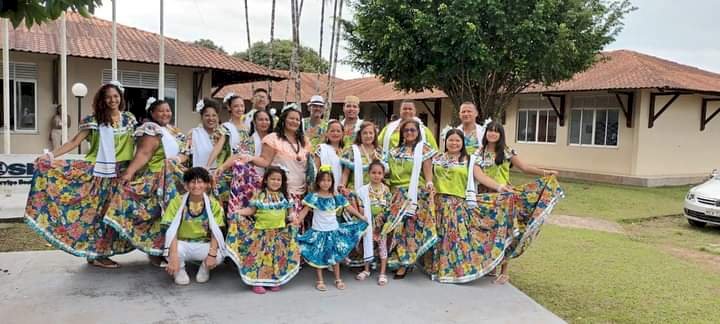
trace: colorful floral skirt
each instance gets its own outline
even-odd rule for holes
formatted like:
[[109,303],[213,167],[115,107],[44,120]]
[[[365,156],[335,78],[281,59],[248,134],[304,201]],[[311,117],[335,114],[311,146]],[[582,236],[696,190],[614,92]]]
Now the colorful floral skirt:
[[437,211],[439,243],[419,262],[432,279],[445,283],[463,283],[475,280],[487,274],[507,259],[519,256],[529,247],[531,242],[539,233],[541,226],[553,208],[563,196],[562,190],[554,177],[535,180],[531,183],[515,187],[513,193],[490,193],[477,195],[478,207],[468,208],[464,198],[442,195],[437,195],[438,202]]
[[360,238],[364,233],[368,226],[367,222],[361,221],[352,221],[339,224],[339,229],[331,231],[317,231],[311,228],[297,238],[300,245],[300,250],[303,257],[307,263],[316,268],[326,268],[343,261],[350,253],[357,244]]
[[[243,164],[236,162],[232,168],[232,176],[229,187],[227,188],[228,198],[228,215],[236,212],[243,208],[248,207],[249,203],[253,196],[261,187],[262,178],[260,177],[255,168],[247,164]],[[220,184],[218,188],[224,188],[224,185]],[[221,184],[224,180],[220,180]],[[224,193],[220,193],[221,197]]]
[[437,224],[439,241],[430,252],[425,255],[418,262],[424,270],[434,280],[445,283],[463,283],[475,280],[490,272],[504,260],[506,248],[511,244],[512,224],[511,215],[513,204],[516,200],[512,194],[487,194],[478,196],[478,207],[471,209],[467,207],[465,198],[448,195],[437,195]]
[[414,265],[418,258],[430,249],[438,240],[434,207],[430,203],[429,194],[422,190],[418,190],[418,206],[410,206],[407,197],[407,189],[399,188],[395,190],[390,208],[390,214],[383,227],[382,235],[387,233],[390,247],[388,259],[388,268],[393,269]]
[[226,245],[232,260],[237,264],[239,273],[243,282],[249,285],[274,287],[282,285],[288,282],[299,272],[301,259],[300,248],[296,240],[297,228],[292,226],[276,229],[255,229],[253,221],[234,213],[228,216],[228,233],[226,239]]
[[150,255],[162,256],[165,239],[165,230],[161,224],[164,209],[173,198],[184,191],[183,182],[183,173],[175,160],[166,160],[162,169],[157,172],[152,172],[147,168],[132,181],[118,186],[113,189],[112,199],[104,220],[110,226],[116,230],[125,239],[131,242],[134,247]]
[[[117,232],[103,222],[103,217],[111,198],[112,190],[117,184],[117,178],[101,178],[93,176],[93,163],[79,160],[38,161],[33,177],[25,211],[25,221],[35,231],[41,235],[53,246],[76,256],[92,259],[130,252],[134,249],[129,242],[121,238]],[[126,167],[127,163],[118,164],[118,174]]]
[[549,177],[539,178],[528,184],[514,187],[517,197],[513,211],[513,242],[508,248],[507,255],[513,259],[523,254],[540,232],[541,227],[556,205],[564,197],[564,193],[555,176]]
[[[387,246],[381,247],[380,243],[388,241],[380,239],[382,237],[381,233],[389,214],[387,209],[384,210],[373,215],[372,221],[374,237],[378,239],[373,241],[373,246],[374,256],[372,260],[366,260],[364,257],[363,243],[364,245],[365,236],[362,236],[358,243],[348,256],[349,262],[347,265],[350,267],[364,267],[369,262],[373,263],[377,261],[379,256],[387,253]],[[349,200],[356,208],[361,205],[356,196],[352,195]]]

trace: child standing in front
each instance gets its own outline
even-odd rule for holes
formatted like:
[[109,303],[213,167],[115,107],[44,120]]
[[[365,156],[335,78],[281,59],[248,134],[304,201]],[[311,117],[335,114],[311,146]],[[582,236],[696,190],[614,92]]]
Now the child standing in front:
[[[339,262],[343,261],[349,254],[357,243],[367,227],[367,218],[351,206],[344,196],[333,192],[334,180],[331,167],[327,165],[322,165],[316,177],[315,185],[316,191],[308,193],[303,200],[304,207],[294,220],[294,224],[301,224],[309,211],[313,210],[312,227],[297,239],[299,243],[302,256],[309,264],[317,269],[317,280],[315,288],[320,291],[327,291],[323,277],[323,269],[333,266],[336,288],[341,290],[345,289],[345,285],[340,276]],[[345,207],[350,213],[365,221],[356,221],[346,222],[341,225],[337,221],[337,212]]]
[[287,190],[287,175],[284,170],[276,166],[270,166],[265,170],[261,190],[255,194],[249,203],[249,207],[238,210],[239,217],[229,217],[234,220],[228,223],[228,236],[226,242],[231,257],[238,265],[238,269],[243,282],[253,287],[253,293],[262,294],[267,293],[266,286],[272,291],[279,291],[281,286],[293,278],[298,272],[300,268],[300,249],[296,239],[297,233],[297,227],[287,224],[286,220],[292,207]]
[[186,285],[191,282],[184,266],[189,261],[202,261],[195,280],[200,283],[207,282],[210,278],[210,271],[223,260],[226,253],[221,227],[224,227],[224,215],[222,207],[216,199],[208,196],[207,192],[210,187],[210,175],[206,169],[199,167],[193,167],[184,173],[183,177],[186,193],[171,200],[164,213],[161,223],[168,228],[165,233],[165,253],[168,263],[165,271],[173,277],[177,285]]
[[382,229],[389,212],[389,207],[392,199],[392,195],[388,186],[383,181],[385,174],[385,166],[379,160],[375,160],[369,164],[368,170],[370,183],[359,188],[356,192],[357,200],[362,208],[364,215],[372,219],[370,232],[363,237],[363,248],[366,262],[363,269],[356,277],[357,280],[365,280],[371,275],[370,267],[373,257],[373,242],[377,243],[377,256],[380,261],[380,273],[377,281],[378,285],[383,286],[388,283],[386,272],[388,248],[387,245],[387,235],[382,235]]

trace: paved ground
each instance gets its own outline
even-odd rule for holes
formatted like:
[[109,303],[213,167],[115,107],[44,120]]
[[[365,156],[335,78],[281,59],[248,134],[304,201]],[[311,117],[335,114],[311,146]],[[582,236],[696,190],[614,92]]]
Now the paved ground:
[[539,305],[511,285],[498,286],[485,279],[463,285],[447,285],[431,282],[421,273],[413,272],[403,281],[390,281],[389,285],[381,288],[376,285],[374,276],[366,282],[356,282],[349,271],[342,274],[347,283],[347,290],[339,291],[329,284],[329,291],[323,293],[313,290],[314,270],[305,269],[281,291],[260,296],[252,293],[240,280],[233,268],[226,266],[215,270],[209,283],[178,287],[159,269],[149,266],[143,254],[136,253],[115,258],[124,266],[120,269],[104,270],[87,266],[82,259],[58,251],[0,253],[0,321],[5,324],[20,323],[283,323],[564,323],[561,319]]

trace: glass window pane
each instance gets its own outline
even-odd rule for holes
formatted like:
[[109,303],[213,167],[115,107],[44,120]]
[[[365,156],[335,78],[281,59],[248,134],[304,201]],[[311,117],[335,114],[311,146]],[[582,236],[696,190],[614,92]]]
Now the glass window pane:
[[548,112],[549,111],[545,110],[539,112],[538,129],[538,142],[547,142],[547,126]]
[[534,111],[528,111],[527,118],[528,119],[527,126],[527,141],[530,142],[535,142],[536,140],[536,131],[537,115],[537,111],[532,110]]
[[36,114],[35,99],[35,84],[30,82],[18,82],[18,100],[16,108],[17,119],[16,130],[35,130],[35,118]]
[[581,143],[582,144],[588,144],[588,145],[592,144],[593,127],[593,123],[594,111],[592,110],[583,110],[582,119]]
[[580,110],[572,110],[571,116],[570,127],[570,133],[569,144],[580,144],[581,119],[582,111]]
[[611,110],[608,112],[607,131],[607,138],[606,145],[614,146],[618,145],[619,115],[619,110]]
[[547,138],[547,142],[552,143],[556,143],[557,123],[557,118],[554,112],[550,111],[549,113],[548,122]]
[[526,141],[526,127],[527,115],[527,111],[519,111],[518,114],[517,141]]
[[595,122],[595,126],[594,145],[605,145],[605,136],[606,126],[607,110],[595,110],[596,117]]

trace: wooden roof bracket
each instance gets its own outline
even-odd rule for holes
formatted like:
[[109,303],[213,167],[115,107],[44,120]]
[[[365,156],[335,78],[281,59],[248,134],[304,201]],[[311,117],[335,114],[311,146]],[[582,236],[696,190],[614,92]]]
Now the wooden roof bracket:
[[209,70],[210,69],[203,69],[205,70],[201,70],[195,71],[193,73],[193,100],[192,107],[194,107],[195,103],[201,99],[201,95],[202,87],[205,75],[206,75]]
[[[390,117],[390,113],[387,111],[390,109],[386,108],[384,108],[379,104],[381,103],[375,102],[376,106],[381,110],[388,120]],[[388,106],[387,103],[386,106]]]
[[720,113],[720,107],[717,108],[713,113],[708,116],[708,103],[711,102],[720,102],[720,99],[716,99],[704,98],[702,99],[701,110],[701,116],[700,131],[704,131],[705,129],[707,124],[715,117]]
[[[559,127],[564,127],[565,123],[566,101],[566,94],[542,94],[542,96],[546,97],[557,116],[559,123]],[[560,107],[557,107],[556,103],[551,98],[560,98]]]
[[[634,109],[634,92],[630,91],[610,91],[610,93],[614,94],[623,112],[626,119],[626,128],[632,128],[632,124]],[[627,104],[626,106],[621,97],[621,94],[625,96],[627,100]]]
[[439,120],[438,120],[434,110],[430,108],[426,101],[425,100],[421,100],[427,111],[431,116],[435,122],[439,124]]
[[[658,93],[652,92],[654,93],[650,93],[649,116],[648,124],[648,128],[653,128],[655,122],[665,111],[679,96],[688,93],[680,92],[664,92]],[[655,108],[656,101],[656,96],[672,96],[668,102],[656,113],[656,106]]]

